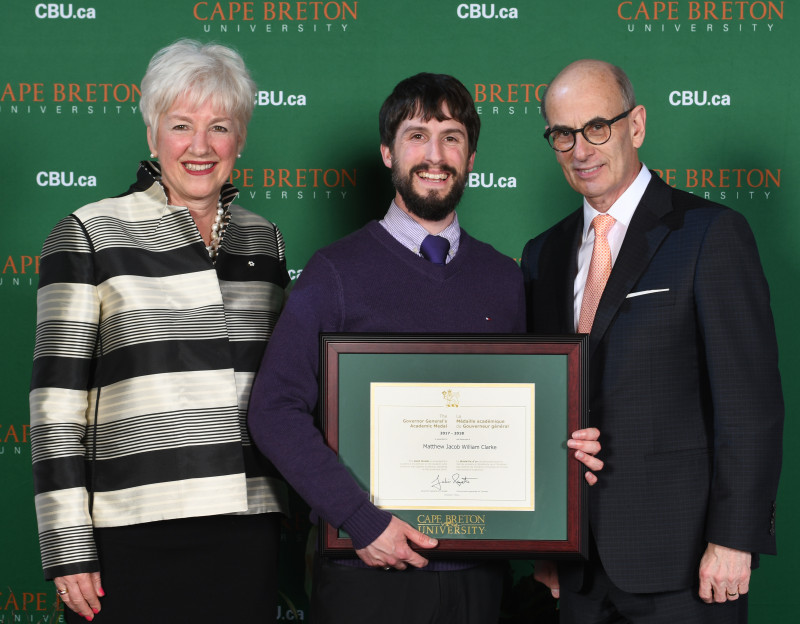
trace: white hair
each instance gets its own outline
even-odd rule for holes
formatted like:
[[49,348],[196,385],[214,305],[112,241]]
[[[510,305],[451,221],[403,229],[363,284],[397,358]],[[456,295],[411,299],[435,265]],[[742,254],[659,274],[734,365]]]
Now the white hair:
[[208,101],[222,110],[234,120],[239,134],[243,139],[254,108],[256,87],[240,55],[231,48],[213,43],[203,44],[195,40],[181,39],[158,51],[153,57],[141,82],[140,108],[146,126],[152,129],[153,140],[157,136],[159,120],[181,96],[187,96],[189,104],[198,106]]

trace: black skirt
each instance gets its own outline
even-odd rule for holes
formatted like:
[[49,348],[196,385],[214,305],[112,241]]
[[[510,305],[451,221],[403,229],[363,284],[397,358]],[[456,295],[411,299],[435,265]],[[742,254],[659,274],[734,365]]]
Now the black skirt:
[[[98,624],[175,624],[181,622],[225,623],[236,622],[268,622],[276,619],[277,579],[277,562],[280,527],[279,513],[248,516],[226,515],[174,520],[95,530],[104,596],[101,600],[101,610],[92,621]],[[86,620],[65,608],[66,622],[85,624]]]

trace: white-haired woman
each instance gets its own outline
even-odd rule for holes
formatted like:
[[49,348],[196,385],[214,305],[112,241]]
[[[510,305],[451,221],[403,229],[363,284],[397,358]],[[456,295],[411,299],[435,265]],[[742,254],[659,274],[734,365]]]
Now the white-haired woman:
[[156,53],[141,83],[141,107],[153,160],[140,163],[137,180],[125,194],[82,207],[58,223],[46,241],[41,256],[36,342],[31,393],[31,434],[38,523],[44,570],[67,607],[67,621],[93,620],[117,623],[254,621],[274,617],[280,512],[284,509],[285,487],[272,466],[252,447],[244,422],[251,384],[284,299],[288,279],[281,233],[272,223],[231,203],[238,193],[228,182],[252,115],[255,87],[240,56],[225,46],[181,40]]

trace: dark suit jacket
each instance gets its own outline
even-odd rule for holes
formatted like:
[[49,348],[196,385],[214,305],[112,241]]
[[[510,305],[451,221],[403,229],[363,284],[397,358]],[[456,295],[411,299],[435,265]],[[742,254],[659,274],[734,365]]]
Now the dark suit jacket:
[[[600,429],[605,468],[589,492],[590,524],[601,560],[613,582],[628,593],[671,591],[696,585],[698,564],[708,542],[756,553],[775,553],[774,505],[780,469],[783,405],[774,328],[768,290],[751,230],[741,214],[666,185],[655,173],[633,217],[599,305],[590,336],[590,423]],[[527,244],[521,260],[527,288],[530,333],[574,333],[573,289],[583,217],[581,208]],[[582,576],[573,569],[572,574],[561,572],[561,583],[576,590]]]

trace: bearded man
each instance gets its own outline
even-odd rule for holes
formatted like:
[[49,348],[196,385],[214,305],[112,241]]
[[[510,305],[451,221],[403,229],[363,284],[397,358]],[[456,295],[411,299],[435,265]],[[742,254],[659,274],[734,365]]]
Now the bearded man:
[[[248,420],[253,439],[312,508],[312,521],[321,518],[351,535],[359,560],[336,561],[316,556],[311,609],[314,624],[342,623],[403,624],[414,622],[481,624],[497,621],[505,566],[502,562],[429,561],[410,547],[431,548],[438,542],[376,506],[324,442],[313,420],[318,398],[320,332],[397,333],[521,333],[525,331],[525,299],[521,273],[514,261],[467,234],[459,225],[455,210],[474,162],[480,123],[471,95],[459,81],[448,75],[418,74],[399,83],[380,109],[381,153],[385,165],[391,169],[396,195],[385,217],[317,252],[303,271],[278,322],[253,389]],[[567,443],[590,470],[599,470],[603,464],[593,456],[599,449],[597,429],[577,431]],[[588,471],[589,483],[597,478]]]

